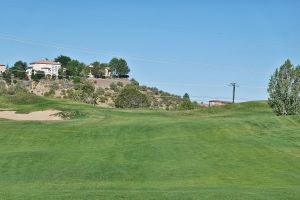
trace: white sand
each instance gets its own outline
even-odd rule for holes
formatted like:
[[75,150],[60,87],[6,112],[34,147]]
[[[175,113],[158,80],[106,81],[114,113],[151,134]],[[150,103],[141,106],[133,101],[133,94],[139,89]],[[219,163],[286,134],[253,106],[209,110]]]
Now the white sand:
[[43,111],[39,111],[33,112],[26,114],[17,114],[16,111],[0,111],[0,118],[8,119],[12,120],[23,121],[27,120],[40,121],[46,121],[51,120],[49,121],[56,120],[61,120],[63,119],[58,116],[54,116],[54,114],[56,114],[60,112],[61,111],[53,110],[47,110]]

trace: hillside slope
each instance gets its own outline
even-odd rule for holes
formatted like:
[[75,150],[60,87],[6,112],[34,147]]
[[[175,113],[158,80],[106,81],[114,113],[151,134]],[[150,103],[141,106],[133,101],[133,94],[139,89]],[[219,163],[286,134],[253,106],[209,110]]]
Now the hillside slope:
[[[80,82],[76,83],[70,80],[64,79],[48,80],[42,79],[37,82],[35,81],[30,81],[20,80],[16,81],[16,84],[8,84],[4,81],[0,79],[0,95],[3,93],[10,94],[14,94],[15,88],[21,88],[28,93],[32,93],[39,96],[54,97],[59,99],[71,99],[75,101],[83,102],[87,102],[86,96],[89,100],[92,98],[96,100],[93,100],[98,106],[107,108],[108,107],[110,108],[115,107],[115,101],[122,91],[127,85],[135,85],[138,91],[146,95],[150,105],[148,106],[152,109],[156,109],[173,110],[179,109],[182,99],[180,96],[174,95],[154,87],[149,87],[140,85],[135,79],[129,80],[125,78],[97,79],[88,79],[82,79]],[[92,86],[93,94],[82,94],[86,89],[82,90],[82,87],[86,87],[87,85]],[[199,107],[198,103],[194,102],[194,106]]]
[[0,108],[16,109],[20,112],[28,112],[32,110],[53,109],[68,111],[77,111],[78,115],[69,120],[54,122],[12,121],[0,119],[0,199],[146,199],[255,199],[300,199],[300,175],[300,118],[295,116],[281,117],[275,116],[264,102],[253,102],[188,112],[167,111],[130,110],[104,109],[63,100],[55,100],[39,97],[26,101],[16,98],[0,97]]

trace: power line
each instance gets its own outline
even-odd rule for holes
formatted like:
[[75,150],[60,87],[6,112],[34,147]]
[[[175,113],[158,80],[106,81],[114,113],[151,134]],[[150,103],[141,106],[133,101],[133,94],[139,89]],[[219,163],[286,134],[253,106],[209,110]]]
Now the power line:
[[[0,34],[0,39],[3,40],[12,41],[25,44],[41,46],[46,47],[59,49],[66,50],[75,51],[88,54],[101,55],[116,57],[124,57],[127,59],[147,62],[164,64],[177,65],[181,66],[181,65],[185,64],[186,65],[192,65],[204,67],[208,67],[215,70],[221,70],[220,65],[206,64],[202,63],[190,62],[185,62],[179,63],[175,61],[158,59],[149,58],[145,58],[133,56],[126,56],[111,52],[103,50],[99,50],[95,51],[96,50],[77,48],[67,47],[63,45],[59,44],[55,44],[43,41],[43,42],[31,40],[23,39],[13,36],[1,33]],[[269,75],[268,73],[255,71],[251,70],[246,70],[236,67],[226,67],[227,71],[229,69],[233,71],[239,71],[245,73],[260,74],[265,75]]]
[[[165,82],[143,82],[143,84],[152,84],[165,85],[176,86],[180,86],[197,87],[226,87],[226,85],[224,84],[208,84],[192,83],[181,83],[183,82],[179,83]],[[262,89],[266,89],[268,87],[263,86],[259,86],[243,85],[239,85],[244,88]]]
[[165,64],[175,64],[174,62],[170,61],[165,61],[157,59],[152,59],[137,57],[126,56],[111,52],[110,52],[103,50],[96,50],[98,51],[87,49],[76,48],[68,47],[63,46],[65,45],[56,44],[45,42],[41,42],[37,41],[20,39],[13,36],[2,36],[4,35],[0,33],[0,39],[5,40],[17,42],[25,44],[36,45],[46,47],[54,48],[58,49],[75,51],[83,53],[98,55],[102,55],[114,57],[125,57],[132,60],[136,60],[149,62]]
[[[162,85],[179,86],[184,86],[191,87],[189,86],[200,87],[226,87],[226,85],[221,84],[213,85],[209,84],[205,84],[187,83],[174,83],[168,82],[170,83],[164,82],[143,82],[143,84],[155,84]],[[263,89],[267,89],[267,87],[261,86],[255,86],[245,85],[241,85],[241,87],[246,88]],[[58,77],[65,78],[82,78],[82,76],[66,76],[58,75]],[[8,69],[9,71],[20,72],[26,73],[26,70],[17,70],[9,68]],[[35,74],[44,74],[42,73],[37,72],[39,71],[35,71]]]
[[[221,97],[205,96],[190,96],[192,100],[199,100],[204,102],[209,99],[217,99],[230,100],[229,98],[225,97]],[[152,97],[161,98],[181,98],[181,96],[179,95],[163,95],[157,96],[153,95]],[[66,76],[58,75],[58,77],[63,78],[83,78],[80,76]],[[14,78],[8,78],[0,77],[0,80],[11,80]],[[11,70],[9,71],[24,72],[24,73],[27,71],[21,70]],[[35,72],[37,73],[35,74],[40,74],[44,75],[44,73]],[[245,101],[247,100],[239,99],[237,100],[241,101]]]

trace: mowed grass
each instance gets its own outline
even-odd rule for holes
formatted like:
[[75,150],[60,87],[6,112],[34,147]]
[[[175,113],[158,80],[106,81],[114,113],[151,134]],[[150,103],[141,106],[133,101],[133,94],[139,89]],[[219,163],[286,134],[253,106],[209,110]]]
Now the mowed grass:
[[13,121],[0,119],[0,199],[102,199],[131,199],[135,200],[148,199],[168,199],[172,200],[193,199],[262,199],[300,199],[300,118],[296,116],[279,117],[274,115],[265,102],[253,102],[188,112],[104,109],[68,101],[39,98],[23,102],[22,98],[14,101],[14,98],[0,97],[0,108],[16,109],[20,112],[28,112],[32,110],[54,109],[79,111],[82,115],[73,119],[55,122]]

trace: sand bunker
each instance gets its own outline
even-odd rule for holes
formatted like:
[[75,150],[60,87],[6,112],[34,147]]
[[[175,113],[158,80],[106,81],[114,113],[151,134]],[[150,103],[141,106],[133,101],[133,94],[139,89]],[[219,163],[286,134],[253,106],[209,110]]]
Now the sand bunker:
[[60,113],[59,112],[61,111],[53,110],[49,110],[32,112],[27,114],[17,114],[16,111],[8,111],[2,110],[4,111],[0,111],[0,118],[8,119],[12,120],[23,121],[27,120],[30,121],[30,120],[35,121],[47,121],[58,120],[62,120],[62,118],[54,114]]

